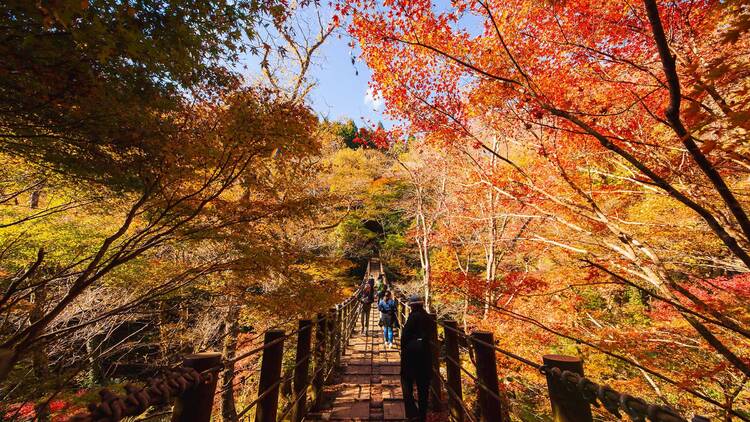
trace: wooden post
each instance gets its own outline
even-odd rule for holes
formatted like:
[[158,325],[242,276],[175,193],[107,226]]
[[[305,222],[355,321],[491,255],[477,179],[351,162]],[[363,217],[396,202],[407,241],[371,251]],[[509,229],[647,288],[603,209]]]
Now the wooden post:
[[444,329],[446,349],[446,358],[447,382],[446,389],[448,394],[448,398],[450,418],[453,422],[462,422],[464,417],[463,410],[461,403],[463,399],[462,388],[460,362],[459,339],[457,322],[453,320],[448,320],[444,322]]
[[402,301],[401,300],[397,300],[396,305],[397,303],[397,319],[399,327],[403,327],[403,326],[405,322],[404,317],[405,311],[405,307]]
[[345,355],[349,343],[350,333],[350,322],[352,314],[352,305],[353,301],[350,299],[344,304],[343,329],[342,351],[342,355]]
[[353,320],[350,333],[349,332],[350,338],[356,332],[360,316],[362,303],[357,299],[353,299],[351,306],[351,317]]
[[[208,383],[202,383],[197,387],[187,390],[180,396],[176,398],[171,418],[171,422],[210,422],[215,392],[218,379],[218,370],[211,379],[213,380]],[[186,356],[183,361],[183,366],[193,368],[199,372],[220,366],[223,354],[214,352],[205,352]]]
[[[278,405],[279,387],[278,381],[280,380],[283,354],[283,340],[284,332],[281,330],[270,330],[265,333],[264,340],[264,350],[263,350],[258,391],[259,400],[256,411],[255,422],[276,422],[276,418]],[[264,393],[266,395],[261,398]]]
[[342,305],[342,321],[341,326],[342,338],[341,355],[345,357],[348,344],[348,333],[349,319],[350,301],[348,300]]
[[312,402],[315,407],[319,406],[321,398],[325,375],[326,336],[327,326],[326,314],[319,313],[317,317],[316,331],[315,336],[316,340],[315,344],[314,365],[314,376],[312,384],[313,389],[312,392],[313,393]]
[[496,363],[496,357],[494,348],[490,346],[494,344],[493,334],[491,332],[477,331],[471,334],[471,342],[475,352],[477,375],[481,386],[477,385],[481,415],[480,422],[502,422],[506,420],[503,416],[505,412],[503,408],[504,404],[499,399],[499,386]]
[[348,317],[349,321],[348,320],[349,325],[347,328],[347,345],[353,333],[356,329],[358,316],[358,302],[356,298],[352,298],[349,303]]
[[336,312],[335,307],[329,308],[327,319],[328,323],[327,330],[327,338],[329,354],[330,358],[327,364],[328,366],[326,371],[335,365],[336,357],[336,352],[335,348],[336,344]]
[[299,398],[293,409],[291,419],[294,422],[300,422],[304,418],[305,414],[309,376],[310,357],[312,334],[312,320],[300,320],[296,351],[294,375],[294,398]]
[[440,356],[440,347],[438,338],[437,323],[437,315],[434,313],[430,313],[430,350],[432,354],[432,370],[430,386],[431,406],[436,411],[440,411],[441,408],[442,398],[441,380],[439,376],[440,364],[439,358]]
[[341,306],[336,305],[334,313],[335,319],[334,323],[333,344],[334,349],[333,362],[334,367],[338,367],[340,364],[341,358],[341,354],[342,346],[341,348],[343,330],[342,327],[342,320],[343,322]]
[[[592,422],[593,420],[590,404],[577,389],[569,389],[557,378],[547,374],[547,383],[552,409],[552,414],[554,422]],[[544,365],[549,368],[556,367],[562,371],[566,370],[583,376],[583,361],[578,357],[559,355],[543,355],[543,361]]]

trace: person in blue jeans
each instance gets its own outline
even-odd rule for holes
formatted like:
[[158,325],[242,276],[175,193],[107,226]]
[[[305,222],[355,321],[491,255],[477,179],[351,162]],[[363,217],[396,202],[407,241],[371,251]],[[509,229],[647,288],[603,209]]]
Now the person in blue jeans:
[[390,291],[386,291],[383,298],[378,304],[378,309],[381,313],[381,323],[383,330],[385,344],[388,349],[393,348],[393,336],[394,338],[393,330],[394,326],[397,322],[396,314],[397,310],[397,306],[395,300],[392,299]]

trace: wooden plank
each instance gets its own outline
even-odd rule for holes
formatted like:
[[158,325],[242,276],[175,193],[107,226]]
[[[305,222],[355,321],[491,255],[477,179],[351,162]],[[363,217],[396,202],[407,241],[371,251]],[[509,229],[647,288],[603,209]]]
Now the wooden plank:
[[363,364],[348,364],[344,369],[344,373],[353,375],[354,374],[370,374],[374,371],[372,365],[367,364],[361,365]]
[[349,384],[370,385],[371,375],[367,374],[344,374],[341,379],[341,383]]
[[383,375],[399,375],[400,373],[400,366],[390,365],[379,365],[379,373]]
[[383,401],[383,420],[402,420],[406,419],[405,408],[402,400],[388,399]]
[[355,401],[335,403],[330,419],[333,420],[368,420],[370,415],[370,410],[369,401],[363,401]]

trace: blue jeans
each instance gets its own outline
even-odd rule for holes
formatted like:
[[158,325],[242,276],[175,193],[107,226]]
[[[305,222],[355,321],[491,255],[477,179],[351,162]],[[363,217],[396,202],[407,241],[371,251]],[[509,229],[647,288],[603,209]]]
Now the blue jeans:
[[386,326],[388,325],[384,326],[383,327],[384,341],[387,343],[393,343],[393,339],[394,335],[392,326]]

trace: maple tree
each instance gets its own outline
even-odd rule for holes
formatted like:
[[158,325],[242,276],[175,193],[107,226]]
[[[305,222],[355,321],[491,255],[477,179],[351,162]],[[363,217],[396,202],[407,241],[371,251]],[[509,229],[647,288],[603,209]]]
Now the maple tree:
[[[600,352],[639,354],[638,361],[649,355],[648,366],[674,372],[679,364],[653,359],[653,348],[626,341],[667,324],[675,338],[658,340],[700,360],[705,358],[737,382],[725,392],[731,406],[698,394],[730,419],[748,374],[746,313],[735,307],[711,304],[690,289],[699,281],[748,271],[746,192],[747,61],[748,40],[742,5],[707,1],[669,2],[603,2],[456,1],[440,6],[428,1],[351,1],[339,2],[340,13],[350,17],[349,30],[362,47],[362,57],[373,71],[374,87],[384,96],[388,113],[406,123],[400,130],[445,151],[444,160],[455,160],[457,168],[477,168],[477,176],[461,183],[485,185],[488,192],[498,195],[497,210],[486,215],[480,205],[472,217],[488,219],[490,234],[501,216],[511,214],[518,234],[504,241],[529,252],[520,277],[540,292],[521,300],[498,293],[495,300],[469,286],[468,301],[483,305],[482,317],[498,314],[513,320],[504,330],[533,325],[544,330],[547,344],[590,336],[589,346]],[[618,317],[602,321],[568,299],[538,312],[533,295],[559,297],[559,289],[606,300],[626,293],[629,298]],[[481,236],[474,223],[445,222],[450,249],[470,238],[476,244]],[[485,267],[485,283],[501,282],[500,291],[513,291],[519,277],[518,268],[509,263],[493,276]],[[480,282],[467,258],[445,268],[462,274],[445,278],[471,284]],[[641,376],[658,395],[664,380],[640,367]],[[657,302],[676,311],[664,322],[648,311]],[[498,171],[488,171],[482,160],[497,161]],[[687,345],[679,339],[698,335],[699,343]],[[702,372],[700,378],[710,384],[715,373]],[[477,250],[461,246],[465,257],[475,256]],[[476,157],[468,162],[452,158],[458,154]],[[614,359],[632,364],[636,361],[620,355]],[[665,378],[689,378],[677,371]]]
[[254,35],[254,23],[264,14],[284,12],[272,3],[252,5],[248,2],[206,1],[151,1],[139,2],[66,0],[45,2],[9,1],[0,6],[2,51],[0,102],[4,110],[2,120],[2,150],[46,165],[50,168],[92,179],[127,186],[140,183],[138,176],[150,171],[149,160],[163,154],[162,140],[174,133],[179,122],[170,118],[171,113],[183,111],[193,97],[210,97],[239,85],[238,76],[229,68],[246,46],[243,39]]
[[[341,0],[330,20],[317,3],[222,1],[65,1],[8,2],[0,6],[0,160],[0,352],[3,419],[49,419],[77,412],[99,386],[152,376],[182,354],[209,349],[221,350],[226,361],[216,402],[224,421],[233,421],[254,394],[256,357],[232,359],[257,346],[266,328],[294,328],[295,320],[329,308],[350,291],[370,257],[379,256],[403,293],[423,294],[430,310],[461,321],[465,330],[494,330],[498,346],[534,360],[546,352],[583,356],[589,376],[681,411],[726,420],[750,420],[750,315],[748,187],[748,58],[750,15],[743,0],[615,1],[454,0],[447,4],[421,0]],[[320,120],[306,104],[315,82],[308,74],[321,47],[341,24],[354,37],[373,76],[372,89],[381,96],[396,127]],[[527,421],[549,413],[544,380],[537,371],[498,354],[502,393],[514,418]],[[248,83],[237,69],[244,53],[258,55],[261,75]],[[466,405],[476,406],[476,386],[466,386]],[[283,384],[282,406],[293,400],[290,385]],[[291,354],[284,354],[285,379],[293,367]]]
[[[319,178],[323,141],[316,117],[304,102],[304,90],[294,97],[270,88],[246,86],[233,68],[241,53],[253,51],[256,22],[262,17],[282,24],[294,14],[282,4],[238,2],[61,2],[11,2],[0,6],[4,60],[0,70],[2,89],[0,219],[1,342],[0,379],[4,387],[2,419],[32,418],[43,420],[77,412],[82,404],[95,398],[95,387],[151,375],[183,354],[221,345],[226,356],[257,345],[258,337],[245,334],[316,313],[341,299],[336,292],[350,281],[346,274],[330,270],[350,264],[310,253],[325,242],[310,235],[309,225],[320,223],[323,206],[337,204]],[[238,362],[224,370],[223,412],[226,420],[235,420],[235,398],[247,397],[249,362]],[[297,80],[309,90],[306,71],[300,71]]]

